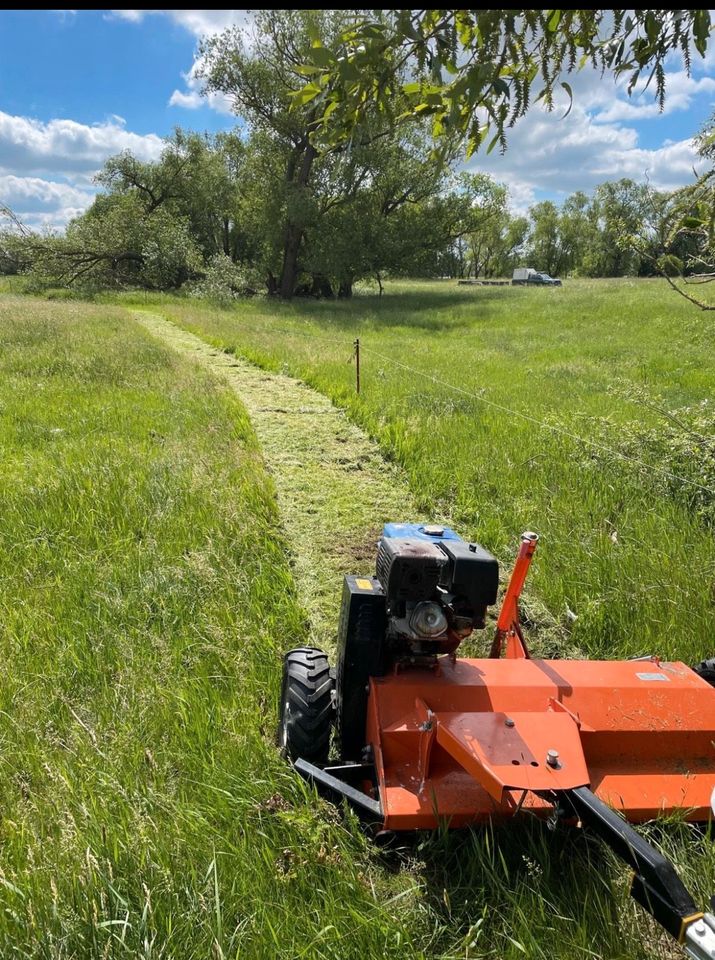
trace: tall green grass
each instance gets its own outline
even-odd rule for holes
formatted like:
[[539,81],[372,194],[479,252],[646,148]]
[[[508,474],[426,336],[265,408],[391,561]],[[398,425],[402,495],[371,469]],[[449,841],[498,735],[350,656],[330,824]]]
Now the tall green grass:
[[245,413],[233,395],[153,341],[118,309],[12,300],[0,301],[0,583],[0,760],[0,957],[113,957],[180,958],[404,955],[417,930],[396,918],[389,899],[402,892],[411,904],[417,884],[408,876],[383,883],[361,834],[315,801],[279,759],[273,745],[281,653],[304,638],[305,617],[296,600],[270,486]]

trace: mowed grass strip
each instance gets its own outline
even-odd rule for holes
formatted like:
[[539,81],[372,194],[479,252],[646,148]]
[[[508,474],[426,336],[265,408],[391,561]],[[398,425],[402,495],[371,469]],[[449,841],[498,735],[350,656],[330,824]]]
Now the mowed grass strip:
[[404,472],[384,460],[377,445],[322,394],[285,374],[267,372],[248,362],[211,347],[196,336],[154,313],[136,311],[134,315],[156,338],[214,372],[236,391],[249,416],[275,489],[281,522],[286,534],[298,596],[309,617],[310,643],[327,651],[333,658],[344,575],[369,570],[374,566],[376,546],[383,524],[402,514],[418,518]]
[[[334,809],[319,803],[277,756],[273,741],[282,652],[305,638],[305,617],[296,600],[273,494],[246,414],[233,394],[205,372],[160,345],[116,308],[7,299],[0,301],[0,658],[0,957],[62,958],[357,957],[421,955],[416,942],[430,925],[421,919],[419,885],[413,876],[385,878],[352,820],[343,825]],[[396,895],[405,906],[401,916],[391,901]]]

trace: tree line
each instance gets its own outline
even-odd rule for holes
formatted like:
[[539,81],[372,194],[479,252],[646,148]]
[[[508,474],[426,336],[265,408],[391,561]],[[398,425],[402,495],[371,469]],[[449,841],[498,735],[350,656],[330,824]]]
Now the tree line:
[[[350,56],[329,60],[355,15],[350,11],[261,11],[249,36],[235,27],[201,43],[199,72],[206,91],[228,97],[240,122],[233,132],[209,136],[176,129],[156,162],[146,164],[127,152],[108,160],[96,179],[101,191],[85,214],[71,221],[62,235],[40,235],[11,224],[0,236],[0,270],[28,272],[36,283],[173,290],[188,284],[199,293],[220,296],[264,291],[287,298],[298,295],[350,297],[356,282],[372,278],[380,287],[385,276],[508,277],[515,266],[526,264],[554,275],[614,276],[693,272],[694,227],[683,228],[683,191],[668,195],[627,179],[598,186],[590,197],[577,191],[559,206],[550,201],[535,203],[524,217],[510,212],[508,188],[484,173],[455,172],[464,155],[464,130],[440,130],[436,147],[433,116],[412,103],[414,83],[392,87],[387,110],[384,100],[363,98],[359,121],[338,136],[320,137],[328,115],[341,112],[343,101],[318,97],[311,79],[332,64],[343,84],[357,82]],[[708,157],[711,143],[705,134],[700,147]],[[404,68],[413,77],[420,76],[420,64]],[[380,65],[371,68],[378,83]]]

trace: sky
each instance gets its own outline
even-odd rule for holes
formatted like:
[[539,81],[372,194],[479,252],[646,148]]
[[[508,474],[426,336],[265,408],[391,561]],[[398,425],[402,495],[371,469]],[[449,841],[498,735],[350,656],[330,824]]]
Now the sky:
[[[210,133],[234,128],[237,120],[223,96],[203,97],[194,73],[199,38],[237,24],[250,24],[250,10],[122,11],[0,11],[0,201],[10,207],[29,227],[59,229],[89,206],[97,190],[93,177],[108,157],[128,148],[141,160],[154,160],[161,154],[162,140],[177,126]],[[668,63],[666,109],[660,114],[651,89],[627,96],[624,81],[617,82],[589,67],[569,78],[574,94],[574,106],[565,118],[565,100],[550,114],[537,105],[511,130],[507,153],[478,154],[468,162],[468,169],[488,172],[508,186],[513,209],[520,214],[539,199],[561,201],[574,190],[589,192],[600,182],[625,176],[650,182],[655,188],[672,189],[691,181],[698,166],[692,138],[715,110],[715,42],[704,60],[694,53],[692,75],[688,78],[677,55]]]

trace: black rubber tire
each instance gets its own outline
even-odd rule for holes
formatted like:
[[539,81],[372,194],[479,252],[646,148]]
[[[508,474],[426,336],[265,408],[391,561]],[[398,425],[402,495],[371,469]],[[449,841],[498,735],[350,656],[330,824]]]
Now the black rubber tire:
[[345,648],[339,649],[336,671],[336,732],[341,760],[360,761],[365,743],[369,681],[372,676],[382,676],[384,672],[383,640],[385,631],[385,613],[371,604],[365,604],[359,609],[352,634],[347,637]]
[[278,734],[278,744],[283,756],[291,760],[302,758],[314,764],[325,764],[328,758],[334,714],[332,693],[333,683],[327,656],[318,648],[302,647],[287,652],[284,659]]
[[710,684],[710,685],[715,687],[715,658],[709,658],[692,667],[695,673],[696,673]]

